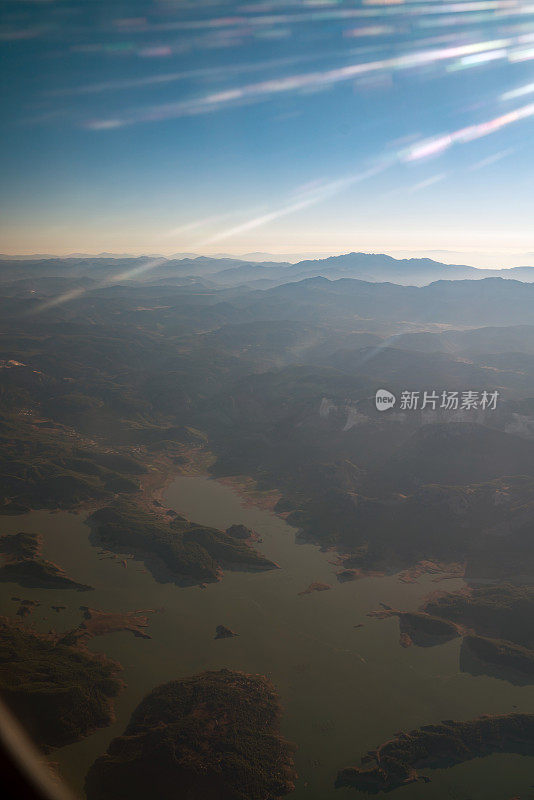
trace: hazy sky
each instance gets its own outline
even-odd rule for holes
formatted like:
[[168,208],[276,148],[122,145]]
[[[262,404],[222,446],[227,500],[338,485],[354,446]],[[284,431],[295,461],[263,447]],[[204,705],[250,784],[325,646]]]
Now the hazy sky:
[[98,0],[3,0],[0,32],[3,84],[1,252],[8,253],[130,252],[134,253],[223,252],[461,251],[485,253],[506,265],[532,260],[534,196],[534,3],[512,0],[477,0],[401,2],[394,0],[301,0],[297,2]]

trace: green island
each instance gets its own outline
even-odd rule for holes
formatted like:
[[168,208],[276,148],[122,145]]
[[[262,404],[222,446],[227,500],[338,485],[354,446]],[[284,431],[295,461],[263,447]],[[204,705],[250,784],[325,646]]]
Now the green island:
[[0,552],[4,557],[4,562],[0,569],[0,581],[15,582],[22,586],[33,588],[47,588],[70,589],[81,591],[90,591],[94,587],[71,580],[61,567],[42,557],[42,536],[23,532],[0,536]]
[[460,666],[462,670],[476,674],[488,673],[515,683],[531,683],[534,679],[534,587],[505,584],[495,584],[476,588],[468,587],[455,592],[437,592],[430,596],[421,606],[418,612],[402,612],[392,608],[370,613],[372,617],[398,616],[401,636],[400,643],[404,646],[430,646],[442,643],[458,636],[463,637],[460,655]]
[[464,636],[460,653],[460,670],[476,675],[481,674],[488,674],[508,681],[515,684],[529,684],[534,682],[534,650],[513,643],[505,640],[479,636],[473,634]]
[[155,578],[162,582],[174,582],[179,584],[206,583],[217,581],[222,576],[222,568],[257,571],[273,569],[278,566],[256,551],[245,541],[227,532],[193,523],[178,516],[173,517],[170,521],[131,500],[120,498],[113,503],[95,511],[88,520],[93,528],[92,541],[118,553],[130,552],[137,558],[142,559]]
[[430,778],[419,776],[417,770],[449,767],[479,757],[499,752],[534,755],[534,714],[485,715],[466,722],[447,720],[438,724],[426,725],[408,732],[401,732],[369,753],[362,760],[362,766],[345,768],[338,773],[336,787],[351,787],[367,793],[387,792],[417,781],[429,782]]
[[439,644],[449,640],[455,638],[459,635],[457,628],[454,624],[448,621],[432,615],[419,612],[404,612],[399,614],[399,620],[401,635],[401,643],[405,646],[412,643],[421,646],[430,646],[434,644]]
[[511,584],[500,584],[467,589],[451,593],[439,593],[427,599],[422,610],[427,613],[475,630],[480,635],[509,640],[517,644],[534,648],[534,586],[515,586]]
[[455,593],[441,593],[429,599],[424,606],[424,611],[455,624],[465,633],[460,654],[460,665],[463,670],[476,674],[487,672],[515,683],[532,683],[534,679],[534,587],[500,584],[474,588],[468,588]]
[[65,643],[55,634],[41,635],[3,616],[0,620],[0,695],[10,709],[24,726],[37,745],[45,752],[80,740],[98,729],[111,724],[114,719],[113,700],[121,691],[123,683],[119,677],[120,665],[104,656],[95,654],[82,647]]
[[215,639],[219,639],[232,638],[239,635],[236,632],[226,626],[219,624],[216,628]]
[[124,733],[112,741],[106,753],[95,761],[86,777],[87,800],[132,800],[155,796],[163,799],[178,796],[195,800],[274,800],[292,792],[296,777],[292,758],[295,747],[280,736],[280,707],[274,687],[265,677],[224,669],[205,673],[156,687],[136,708]]

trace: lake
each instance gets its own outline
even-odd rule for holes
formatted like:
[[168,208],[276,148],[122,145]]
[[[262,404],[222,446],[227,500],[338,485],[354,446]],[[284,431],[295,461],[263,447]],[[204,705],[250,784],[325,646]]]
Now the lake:
[[[439,588],[453,590],[464,585],[460,578],[436,584],[429,575],[410,585],[393,576],[338,583],[332,553],[322,553],[316,546],[296,542],[296,530],[270,511],[247,505],[233,488],[205,477],[176,477],[166,490],[163,503],[196,522],[222,528],[238,522],[255,529],[263,540],[257,547],[281,569],[262,573],[226,572],[221,582],[202,588],[157,583],[139,561],[130,560],[125,570],[118,559],[102,559],[89,541],[85,514],[34,512],[24,516],[0,518],[1,532],[29,531],[44,535],[44,555],[63,567],[71,578],[95,586],[94,592],[25,589],[13,584],[0,584],[1,613],[14,614],[13,595],[42,602],[26,622],[43,631],[53,627],[64,630],[79,624],[81,603],[105,610],[160,609],[150,616],[148,641],[126,632],[105,635],[90,642],[90,647],[120,661],[127,686],[116,702],[117,722],[82,741],[54,752],[50,759],[58,763],[63,777],[79,792],[89,765],[106,749],[111,739],[123,731],[134,707],[155,685],[205,670],[226,667],[269,676],[278,689],[283,707],[282,733],[298,745],[296,764],[300,778],[291,800],[326,800],[367,796],[350,789],[334,790],[334,782],[338,769],[359,763],[359,757],[398,731],[449,718],[468,719],[483,713],[534,712],[534,687],[515,686],[494,678],[468,675],[459,671],[459,639],[433,648],[400,648],[397,618],[373,619],[366,615],[382,602],[406,610],[415,609],[426,594]],[[496,753],[449,769],[423,771],[432,779],[430,784],[416,784],[394,791],[397,800],[465,800],[508,800],[514,795],[533,799],[534,758]],[[216,625],[223,624],[240,634],[235,638],[214,640]],[[332,590],[299,595],[313,580],[329,583]],[[67,605],[67,610],[56,615],[50,605]]]

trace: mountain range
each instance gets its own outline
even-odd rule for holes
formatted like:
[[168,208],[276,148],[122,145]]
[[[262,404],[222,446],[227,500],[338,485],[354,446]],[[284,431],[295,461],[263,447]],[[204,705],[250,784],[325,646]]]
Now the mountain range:
[[[197,256],[193,254],[177,254],[177,257],[112,255],[107,253],[96,256],[77,254],[65,258],[38,256],[24,258],[0,255],[2,280],[33,279],[64,276],[70,279],[84,277],[99,280],[111,280],[117,271],[121,273],[136,270],[128,279],[144,282],[192,277],[210,281],[214,286],[225,287],[248,286],[252,288],[270,288],[281,284],[319,277],[331,279],[351,278],[369,282],[390,282],[402,285],[422,286],[438,280],[475,280],[498,277],[534,283],[534,267],[522,266],[503,269],[485,269],[464,265],[452,265],[426,258],[395,259],[390,255],[352,252],[347,254],[318,259],[309,259],[292,263],[285,261],[272,261],[268,254],[250,254],[251,258]],[[151,259],[158,261],[145,270]],[[256,260],[266,255],[266,261]]]

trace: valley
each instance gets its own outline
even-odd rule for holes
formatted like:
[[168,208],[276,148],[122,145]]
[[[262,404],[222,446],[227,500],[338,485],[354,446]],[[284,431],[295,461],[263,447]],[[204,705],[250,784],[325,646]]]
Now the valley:
[[[438,752],[434,760],[415,759],[400,782],[345,778],[361,756],[402,731],[424,731],[427,725],[534,714],[532,636],[524,629],[534,572],[530,533],[534,519],[534,327],[530,325],[530,284],[496,278],[415,287],[319,278],[264,289],[204,287],[162,272],[103,288],[89,288],[73,300],[61,301],[73,278],[46,276],[56,262],[26,265],[41,276],[12,282],[3,268],[5,326],[0,333],[2,470],[0,609],[17,636],[68,648],[73,658],[117,665],[112,704],[99,724],[76,722],[79,734],[51,739],[51,756],[64,779],[80,794],[89,773],[92,797],[106,791],[98,764],[129,744],[128,722],[136,707],[156,689],[223,670],[269,680],[279,714],[280,736],[289,743],[295,766],[278,785],[279,796],[325,800],[346,792],[393,789],[399,797],[445,799],[456,784],[476,800],[503,800],[513,771],[513,792],[528,792],[532,756],[528,748],[483,746],[467,760]],[[376,409],[377,389],[403,394],[497,393],[495,406],[424,407]],[[247,793],[233,778],[223,779],[230,800]],[[267,791],[255,767],[249,768],[260,798]],[[27,681],[36,682],[43,667],[30,663]],[[9,681],[20,681],[14,661],[6,662]],[[425,779],[403,785],[412,767]],[[59,280],[59,303],[45,299]],[[115,265],[92,263],[76,269],[109,269]],[[194,773],[179,773],[194,792]]]

